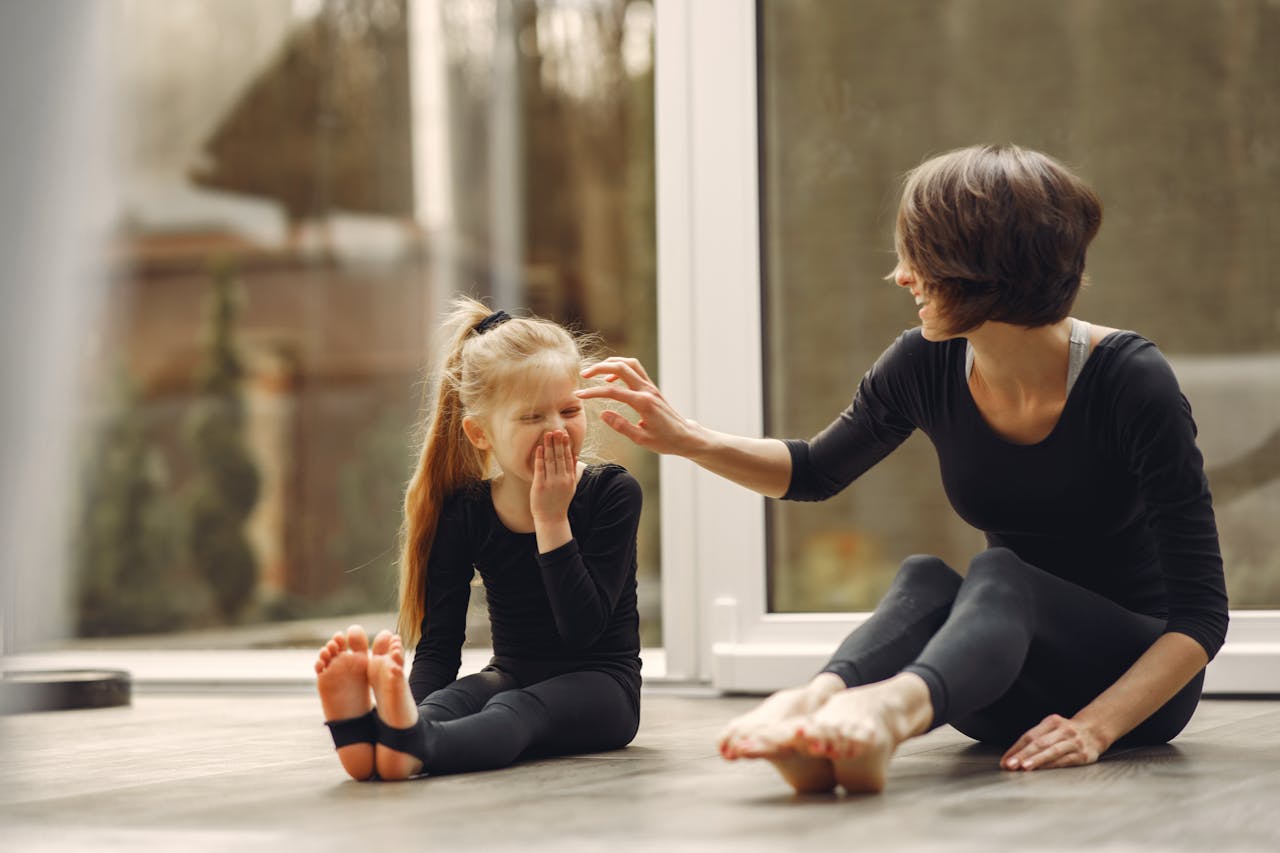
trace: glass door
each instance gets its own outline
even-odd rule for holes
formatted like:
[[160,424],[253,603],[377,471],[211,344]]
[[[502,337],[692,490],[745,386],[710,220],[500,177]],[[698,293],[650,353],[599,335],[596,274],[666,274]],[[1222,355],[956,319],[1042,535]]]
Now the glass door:
[[[977,4],[885,4],[720,0],[714,3],[658,4],[658,126],[660,313],[681,315],[662,327],[663,379],[690,416],[720,429],[758,435],[811,436],[847,404],[862,373],[915,315],[884,276],[893,267],[892,224],[901,174],[929,155],[978,141],[1009,141],[1053,152],[1092,181],[1108,206],[1102,231],[1090,254],[1091,284],[1076,307],[1079,316],[1138,331],[1162,346],[1195,411],[1220,527],[1233,615],[1228,644],[1211,667],[1208,688],[1220,692],[1275,690],[1280,684],[1280,536],[1271,520],[1280,516],[1280,294],[1269,282],[1280,253],[1262,231],[1280,209],[1280,167],[1270,151],[1280,107],[1266,97],[1280,72],[1260,61],[1264,18],[1280,18],[1276,9],[1179,3],[1158,24],[1120,6],[1009,2]],[[917,436],[843,494],[821,505],[767,502],[677,461],[664,461],[666,546],[667,618],[680,606],[696,619],[696,668],[723,690],[768,690],[805,678],[876,601],[905,554],[931,551],[962,567],[983,542],[947,505],[928,440]],[[670,478],[682,478],[683,508],[673,507]],[[1158,52],[1132,48],[1147,39],[1164,46]],[[674,385],[672,364],[685,366]]]

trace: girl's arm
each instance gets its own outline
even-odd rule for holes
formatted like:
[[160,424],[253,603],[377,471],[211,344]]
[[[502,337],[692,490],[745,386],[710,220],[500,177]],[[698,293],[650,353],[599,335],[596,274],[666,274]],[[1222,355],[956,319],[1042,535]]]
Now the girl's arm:
[[465,639],[466,616],[474,568],[466,538],[464,522],[455,507],[442,512],[427,567],[426,601],[420,639],[416,647],[409,677],[410,687],[415,703],[455,680],[461,666],[461,652]]
[[791,478],[791,456],[784,443],[776,439],[742,437],[714,431],[682,416],[670,405],[638,360],[614,357],[601,362],[583,372],[584,377],[611,377],[622,382],[584,389],[578,392],[582,399],[607,398],[629,405],[641,418],[635,425],[616,412],[606,411],[601,416],[606,424],[638,445],[659,453],[682,456],[716,474],[768,497],[781,497],[787,491]]
[[624,469],[609,467],[593,475],[602,479],[592,485],[592,500],[581,529],[565,543],[548,552],[540,552],[537,559],[558,633],[568,646],[578,649],[590,647],[609,630],[619,598],[629,584],[633,584],[636,567],[636,537],[643,497],[638,482]]

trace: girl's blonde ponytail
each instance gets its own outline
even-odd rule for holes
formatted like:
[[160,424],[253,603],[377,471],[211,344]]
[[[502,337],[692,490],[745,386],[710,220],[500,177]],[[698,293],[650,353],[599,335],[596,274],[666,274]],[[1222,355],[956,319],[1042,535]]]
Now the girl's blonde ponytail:
[[404,518],[401,531],[401,556],[399,566],[399,612],[396,630],[409,646],[414,644],[418,637],[425,610],[426,566],[445,499],[465,484],[485,477],[486,455],[467,440],[461,424],[466,413],[460,394],[463,348],[475,325],[491,313],[486,306],[472,299],[458,299],[455,308],[445,324],[447,346],[437,373],[434,408],[428,420],[422,448],[417,465],[406,489]]

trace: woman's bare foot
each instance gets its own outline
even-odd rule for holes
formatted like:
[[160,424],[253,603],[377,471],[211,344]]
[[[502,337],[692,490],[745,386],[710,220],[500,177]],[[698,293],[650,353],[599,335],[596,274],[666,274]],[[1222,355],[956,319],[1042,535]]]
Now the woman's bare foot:
[[[419,714],[406,680],[402,638],[384,630],[374,638],[368,678],[375,697],[378,716],[385,724],[394,728],[409,728],[418,722]],[[423,762],[415,756],[378,744],[375,753],[376,766],[380,778],[386,780],[403,780],[422,772]]]
[[823,794],[832,792],[837,783],[833,762],[824,758],[818,758],[792,748],[787,748],[765,758],[791,787],[799,794]]
[[900,743],[927,730],[932,720],[933,712],[927,686],[923,680],[911,673],[904,673],[879,683],[843,690],[830,697],[805,725],[801,739],[803,750],[816,757],[824,757],[832,761],[836,780],[850,793],[878,792],[884,789],[889,760]]
[[[330,721],[354,718],[368,713],[372,705],[367,673],[369,658],[369,647],[366,633],[359,625],[352,625],[345,634],[339,632],[321,649],[315,665],[317,684],[325,720]],[[356,780],[368,780],[374,771],[375,754],[374,745],[370,743],[356,743],[341,747],[336,750],[344,769]]]
[[830,791],[835,787],[836,779],[831,761],[797,749],[797,734],[806,724],[811,714],[823,705],[827,697],[844,688],[843,682],[834,674],[822,673],[806,685],[777,692],[751,711],[732,720],[721,733],[718,750],[725,759],[762,758],[770,761],[782,777],[799,793],[816,793]]

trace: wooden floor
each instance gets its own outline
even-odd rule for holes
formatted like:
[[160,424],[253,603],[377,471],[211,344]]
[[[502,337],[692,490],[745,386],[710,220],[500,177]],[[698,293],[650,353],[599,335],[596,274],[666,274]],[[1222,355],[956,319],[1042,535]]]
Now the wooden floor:
[[718,727],[757,700],[700,696],[662,688],[645,691],[642,730],[631,748],[611,754],[534,762],[495,772],[382,784],[345,782],[311,696],[302,694],[141,695],[127,708],[20,715],[0,718],[0,849],[19,851],[105,850],[224,851],[475,851],[923,850],[1280,851],[1280,701],[1207,701],[1175,745],[1114,755],[1089,768],[1016,774],[998,771],[994,753],[945,728],[905,745],[893,765],[888,792],[873,796],[793,796],[762,762],[723,763],[711,746]]

